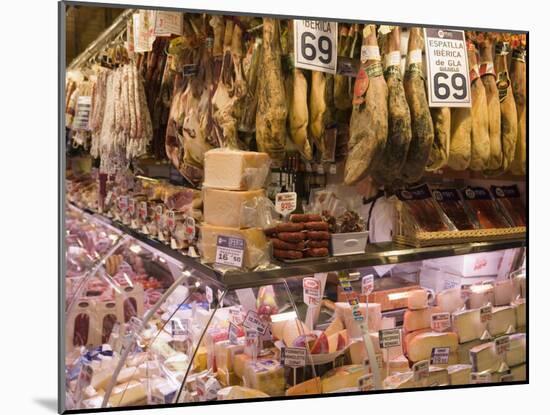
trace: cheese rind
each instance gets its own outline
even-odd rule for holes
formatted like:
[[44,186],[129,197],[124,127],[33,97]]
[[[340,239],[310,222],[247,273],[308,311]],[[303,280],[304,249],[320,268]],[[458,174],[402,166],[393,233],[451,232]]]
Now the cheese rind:
[[265,191],[262,189],[247,191],[234,191],[206,188],[203,190],[204,206],[204,221],[212,225],[236,228],[245,228],[258,226],[255,213],[256,211],[255,206],[256,200],[265,196]]
[[480,313],[480,309],[475,309],[471,310],[468,310],[452,313],[452,325],[453,331],[457,333],[459,338],[459,343],[463,343],[478,339],[481,337],[484,331],[484,325],[481,321]]
[[263,187],[268,174],[270,170],[270,156],[266,153],[221,149],[214,149],[205,153],[204,162],[204,181],[203,186],[221,189],[234,190],[250,190],[259,189]]
[[239,229],[227,227],[222,227],[204,223],[201,227],[201,240],[199,246],[201,250],[202,258],[206,263],[216,263],[217,240],[218,236],[225,236],[241,238],[245,240],[245,245],[243,262],[243,266],[247,268],[253,268],[268,260],[267,241],[262,229],[258,228]]
[[423,333],[413,338],[407,348],[408,357],[411,361],[416,362],[429,359],[433,348],[445,347],[449,347],[451,353],[456,353],[458,349],[458,336],[452,332],[426,332],[428,333]]
[[504,306],[502,307],[497,307],[493,308],[492,319],[488,323],[487,327],[489,332],[492,336],[498,336],[506,333],[506,331],[511,327],[514,331],[516,327],[516,314],[514,308],[509,306]]

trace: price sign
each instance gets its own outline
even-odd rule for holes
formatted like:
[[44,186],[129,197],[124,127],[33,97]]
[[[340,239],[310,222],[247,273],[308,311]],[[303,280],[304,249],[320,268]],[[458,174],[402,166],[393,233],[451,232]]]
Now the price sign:
[[136,200],[133,198],[129,199],[128,212],[132,218],[135,216],[136,210]]
[[230,318],[232,323],[236,325],[240,325],[243,324],[243,315],[241,311],[240,306],[234,306],[229,308]]
[[297,68],[301,68],[335,74],[337,67],[337,42],[338,32],[337,23],[319,20],[307,20],[296,19],[294,21],[294,63]]
[[179,318],[175,318],[170,321],[171,323],[171,333],[173,338],[178,341],[185,340],[189,332],[189,319],[180,320]]
[[257,345],[258,339],[258,331],[255,329],[245,329],[245,343],[246,347],[252,347]]
[[229,323],[228,336],[229,342],[234,345],[236,345],[238,342],[238,338],[239,330],[237,326],[231,323]]
[[471,373],[470,376],[470,382],[473,384],[491,383],[492,381],[492,374],[489,372],[480,372],[478,373]]
[[209,305],[210,304],[213,302],[213,291],[211,287],[207,286],[206,286],[205,290],[206,298],[207,301]]
[[118,200],[118,206],[120,211],[125,213],[128,208],[128,196],[120,196]]
[[185,218],[184,223],[184,236],[186,240],[191,241],[195,238],[196,230],[195,218],[189,216]]
[[145,220],[146,220],[148,213],[148,211],[147,202],[143,201],[144,202],[140,202],[138,210],[138,215],[140,219]]
[[282,349],[281,356],[281,360],[283,365],[290,367],[296,368],[305,366],[306,358],[306,349],[301,347],[286,347]]
[[444,365],[448,364],[449,360],[450,348],[448,347],[440,347],[438,348],[432,348],[430,360],[430,364],[435,365],[441,364]]
[[174,231],[176,227],[175,212],[172,210],[168,210],[166,213],[165,218],[165,222],[166,226],[170,231]]
[[420,381],[420,380],[428,378],[429,374],[429,362],[428,360],[424,360],[416,363],[412,366],[413,375],[415,381]]
[[362,278],[361,290],[363,294],[367,296],[373,291],[374,287],[374,276],[371,274],[367,275]]
[[397,328],[391,329],[379,330],[379,343],[381,348],[397,347],[401,346],[401,329]]
[[465,37],[464,31],[438,28],[425,28],[424,32],[426,56],[426,65],[429,103],[429,107],[471,107],[470,78]]
[[491,320],[492,320],[492,306],[490,305],[486,305],[488,306],[481,307],[480,310],[480,318],[482,323],[485,323]]
[[358,386],[359,390],[364,392],[369,391],[374,389],[374,386],[372,377],[372,373],[363,376],[358,379]]
[[243,263],[245,244],[245,239],[240,238],[218,235],[216,253],[216,263],[222,265],[227,265],[241,268]]
[[161,205],[157,205],[155,209],[154,220],[157,225],[160,225],[163,215],[163,206]]
[[157,11],[153,13],[155,13],[154,33],[155,36],[169,36],[172,34],[181,35],[183,32],[182,28],[183,26],[183,14],[179,12]]
[[263,335],[266,331],[268,327],[266,323],[263,322],[255,311],[249,310],[243,322],[243,326],[249,329],[255,329],[259,333]]
[[502,355],[509,351],[510,349],[510,337],[507,335],[495,339],[495,346],[497,354]]
[[442,332],[450,328],[451,326],[450,312],[444,312],[442,313],[435,313],[431,315],[431,326],[432,330],[440,332]]
[[275,200],[275,209],[280,215],[286,216],[293,212],[296,208],[297,204],[297,194],[294,192],[286,192],[284,193],[277,193]]
[[303,293],[304,303],[309,306],[316,306],[320,304],[321,296],[321,282],[317,279],[308,277],[303,279]]

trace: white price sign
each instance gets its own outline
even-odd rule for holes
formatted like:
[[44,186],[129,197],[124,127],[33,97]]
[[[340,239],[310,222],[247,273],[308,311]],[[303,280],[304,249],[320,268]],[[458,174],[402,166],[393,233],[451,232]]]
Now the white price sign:
[[301,347],[286,347],[282,349],[282,361],[283,365],[290,367],[301,367],[305,366],[306,360],[306,349]]
[[464,31],[458,30],[431,28],[425,28],[424,32],[426,56],[426,66],[429,102],[429,107],[471,107],[470,77],[465,36]]
[[379,331],[379,342],[380,348],[384,348],[397,347],[401,346],[401,328],[394,328],[392,329],[385,329]]
[[297,206],[297,194],[294,192],[287,192],[283,193],[277,193],[275,200],[275,209],[280,215],[286,216],[293,212]]
[[435,347],[437,348],[432,348],[430,359],[430,363],[433,365],[440,365],[438,364],[444,365],[448,364],[449,361],[450,349],[449,347]]
[[321,296],[321,282],[317,279],[308,277],[303,279],[303,293],[304,303],[308,306],[316,306],[320,304]]
[[157,11],[153,14],[155,14],[154,33],[155,36],[169,36],[172,34],[181,35],[183,32],[183,14],[179,12]]
[[217,239],[216,260],[217,264],[233,266],[238,268],[242,267],[245,247],[245,240],[241,238],[231,237],[219,235]]
[[450,313],[448,312],[444,312],[442,313],[435,313],[431,315],[431,326],[432,330],[439,332],[443,332],[451,327],[451,322]]
[[373,291],[374,287],[374,276],[371,274],[364,276],[362,279],[361,289],[363,294],[367,296]]
[[337,23],[319,20],[305,20],[295,19],[294,22],[294,63],[297,68],[301,68],[335,74],[337,67],[337,44],[338,30]]
[[506,335],[495,339],[495,346],[497,354],[502,355],[509,351],[510,349],[510,336]]
[[259,333],[263,335],[267,331],[268,325],[260,319],[259,315],[253,310],[249,310],[244,320],[243,325],[246,328],[251,329],[255,329]]
[[416,363],[412,366],[413,375],[415,381],[420,381],[420,380],[428,378],[429,374],[429,364],[430,364],[429,360],[424,360]]

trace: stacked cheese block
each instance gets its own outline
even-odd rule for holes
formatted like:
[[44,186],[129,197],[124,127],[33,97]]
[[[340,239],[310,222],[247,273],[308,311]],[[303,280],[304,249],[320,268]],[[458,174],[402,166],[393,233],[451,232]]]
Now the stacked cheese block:
[[205,155],[205,173],[203,201],[204,205],[204,222],[201,227],[201,238],[200,247],[203,260],[207,263],[216,263],[217,240],[220,235],[241,238],[245,240],[243,267],[252,269],[268,259],[267,250],[267,241],[262,229],[258,226],[254,216],[256,212],[255,207],[259,199],[265,197],[264,183],[269,171],[270,157],[265,153],[221,149],[209,150]]
[[330,236],[328,223],[324,221],[320,214],[294,214],[290,216],[290,222],[286,223],[281,223],[270,229],[266,229],[266,233],[270,238],[273,248],[273,256],[278,259],[300,259],[306,257],[325,257],[329,255],[329,244]]

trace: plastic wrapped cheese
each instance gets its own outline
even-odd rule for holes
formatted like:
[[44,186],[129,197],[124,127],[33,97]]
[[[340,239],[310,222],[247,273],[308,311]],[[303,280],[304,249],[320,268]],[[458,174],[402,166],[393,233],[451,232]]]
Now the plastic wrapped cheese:
[[452,328],[454,332],[458,334],[459,342],[464,343],[474,340],[479,339],[483,334],[485,327],[481,320],[480,313],[480,309],[475,309],[471,310],[466,310],[452,313]]
[[143,383],[133,380],[127,383],[120,384],[114,387],[109,398],[109,405],[116,407],[144,404],[147,404],[147,395],[145,387]]
[[204,221],[212,225],[237,228],[246,228],[259,226],[255,214],[254,206],[256,205],[259,198],[265,198],[265,191],[262,189],[246,191],[233,191],[208,188],[204,188]]
[[235,355],[242,353],[244,353],[244,340],[242,340],[236,344],[232,344],[229,340],[215,343],[215,351],[216,365],[218,369],[224,369],[228,371],[233,371],[233,363]]
[[481,284],[470,286],[469,299],[468,297],[469,304],[469,308],[479,308],[485,306],[489,303],[495,305],[494,288],[492,284]]
[[495,301],[494,305],[499,306],[510,305],[514,297],[513,295],[514,291],[512,279],[505,279],[507,280],[496,281],[494,285],[494,293]]
[[223,149],[214,149],[205,153],[204,162],[204,179],[203,186],[221,189],[234,190],[252,190],[264,187],[266,179],[269,173],[271,161],[269,155],[265,153]]
[[517,299],[519,300],[514,301],[512,305],[515,311],[516,317],[516,321],[517,327],[524,327],[526,324],[526,304],[525,300],[521,299]]
[[216,257],[218,236],[234,237],[244,239],[245,243],[244,251],[243,266],[250,269],[254,268],[261,264],[269,261],[267,240],[262,229],[258,228],[240,229],[216,226],[205,223],[201,226],[201,239],[199,243],[202,258],[205,263],[216,263]]
[[415,289],[417,290],[412,290],[408,292],[407,297],[407,306],[409,310],[418,310],[423,309],[428,307],[428,291],[424,289]]
[[284,395],[285,389],[284,367],[277,361],[273,360],[259,360],[255,362],[249,362],[246,366],[244,376],[244,384],[252,388],[259,390],[271,396],[279,396]]
[[230,386],[219,390],[217,393],[218,400],[229,400],[240,399],[263,398],[270,396],[260,390],[252,389],[247,387],[239,386]]

